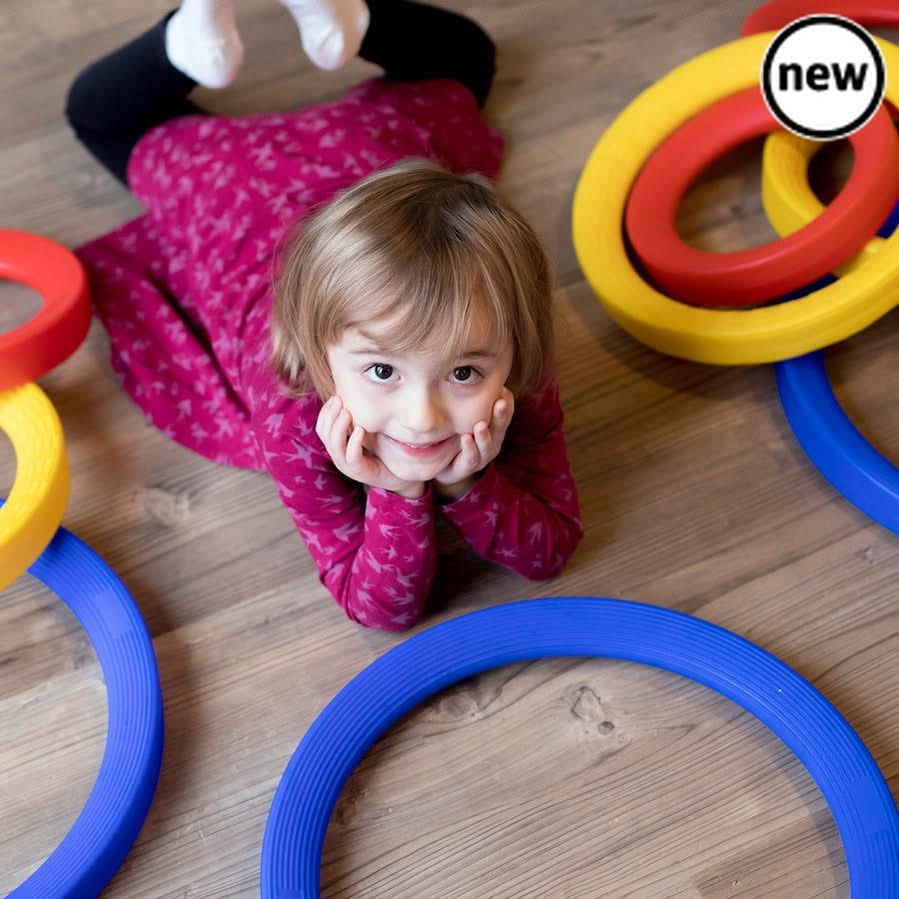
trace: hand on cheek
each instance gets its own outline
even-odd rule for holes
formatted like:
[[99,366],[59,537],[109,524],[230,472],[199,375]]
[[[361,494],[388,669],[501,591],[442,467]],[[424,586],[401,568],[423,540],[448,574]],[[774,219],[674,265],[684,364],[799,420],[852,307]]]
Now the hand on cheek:
[[461,497],[475,482],[477,473],[481,471],[498,455],[514,413],[514,396],[505,386],[492,407],[490,421],[480,421],[475,424],[471,433],[462,435],[460,439],[460,450],[447,467],[434,478],[435,489],[438,494],[447,499],[455,499]]
[[363,450],[367,432],[360,426],[354,425],[351,413],[343,404],[339,397],[335,395],[324,404],[317,419],[316,432],[338,470],[348,478],[371,487],[379,487],[399,494],[408,498],[419,498],[425,491],[424,483],[403,480],[395,475],[375,456]]

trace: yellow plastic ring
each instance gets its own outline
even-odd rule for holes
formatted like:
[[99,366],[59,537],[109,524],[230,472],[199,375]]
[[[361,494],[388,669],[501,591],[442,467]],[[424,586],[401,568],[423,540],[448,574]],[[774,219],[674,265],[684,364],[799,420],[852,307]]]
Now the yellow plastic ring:
[[[820,214],[825,209],[812,190],[808,180],[808,167],[812,158],[822,147],[822,143],[806,139],[787,131],[771,133],[764,142],[762,161],[762,202],[766,215],[774,229],[783,237],[801,228]],[[834,269],[834,274],[842,277],[858,269],[882,248],[884,238],[875,236],[851,259],[838,268]]]
[[[720,310],[692,307],[665,296],[646,283],[630,263],[623,240],[623,216],[628,193],[643,163],[661,142],[694,114],[725,97],[758,83],[762,59],[776,31],[743,38],[713,49],[679,66],[647,89],[622,111],[592,150],[577,185],[573,203],[573,233],[575,249],[585,277],[609,315],[630,334],[660,352],[699,362],[724,365],[767,363],[801,355],[845,339],[872,323],[899,303],[899,230],[882,242],[881,249],[836,282],[803,298],[768,307],[746,310]],[[889,71],[899,72],[899,46],[875,37]],[[899,100],[899,78],[888,80],[886,95],[895,106]]]
[[17,465],[15,479],[7,500],[0,508],[0,590],[5,589],[27,570],[46,548],[61,523],[69,497],[70,477],[61,423],[52,403],[36,384],[30,383],[0,392],[0,427],[8,436],[13,446]]

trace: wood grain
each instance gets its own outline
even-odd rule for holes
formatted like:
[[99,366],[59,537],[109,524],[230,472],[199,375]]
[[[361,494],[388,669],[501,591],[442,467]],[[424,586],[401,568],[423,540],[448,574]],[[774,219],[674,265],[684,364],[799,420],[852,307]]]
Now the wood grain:
[[[572,0],[446,0],[446,6],[474,13],[499,43],[498,76],[486,113],[508,141],[501,187],[534,224],[554,261],[566,427],[587,535],[558,579],[534,585],[478,560],[466,545],[444,530],[440,581],[423,627],[496,603],[545,595],[617,596],[683,610],[737,632],[784,659],[832,700],[864,739],[896,794],[899,782],[899,543],[829,488],[799,451],[778,405],[771,366],[720,369],[661,356],[634,341],[610,322],[581,276],[570,236],[570,197],[594,141],[632,98],[676,65],[735,36],[755,2]],[[826,805],[802,766],[768,730],[727,699],[669,673],[616,661],[562,658],[500,668],[434,696],[384,735],[345,785],[329,828],[322,867],[324,896],[396,898],[570,897],[847,897],[849,893],[842,847]],[[144,421],[110,372],[105,334],[95,322],[87,341],[69,361],[40,381],[64,423],[74,482],[65,524],[101,554],[128,585],[153,634],[166,702],[166,745],[161,781],[140,839],[104,895],[114,899],[255,897],[262,835],[274,790],[297,743],[321,709],[355,673],[404,638],[361,630],[347,621],[318,581],[309,557],[266,476],[216,466],[173,444]],[[10,891],[46,857],[78,815],[98,768],[105,736],[105,692],[92,650],[74,618],[43,586],[24,576],[0,596],[0,889]],[[40,4],[6,0],[0,11],[0,226],[36,231],[72,247],[141,213],[141,205],[98,167],[72,137],[61,114],[67,86],[80,68],[152,24],[168,6],[160,0]],[[309,67],[287,13],[272,0],[247,0],[238,8],[247,61],[239,82],[225,92],[197,91],[197,100],[228,115],[326,100],[375,70],[359,61],[332,75]],[[759,144],[754,142],[717,163],[684,199],[679,224],[686,239],[710,249],[736,249],[772,239],[759,202]],[[893,314],[827,354],[837,396],[864,433],[886,454],[899,459],[899,419],[895,406],[896,320]],[[9,328],[33,315],[38,299],[20,286],[0,285],[0,327]],[[0,491],[7,493],[16,469],[9,442],[0,436]],[[838,185],[844,153],[822,179]]]

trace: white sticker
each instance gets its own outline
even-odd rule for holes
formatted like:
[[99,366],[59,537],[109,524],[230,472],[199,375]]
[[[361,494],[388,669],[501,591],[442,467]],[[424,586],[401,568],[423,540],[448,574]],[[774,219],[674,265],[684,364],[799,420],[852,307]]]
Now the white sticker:
[[841,16],[820,14],[807,16],[792,22],[778,33],[770,45],[762,62],[761,85],[766,104],[774,117],[787,129],[801,136],[819,140],[830,140],[847,136],[862,127],[876,112],[883,98],[886,85],[886,68],[879,48],[870,34],[855,22]]

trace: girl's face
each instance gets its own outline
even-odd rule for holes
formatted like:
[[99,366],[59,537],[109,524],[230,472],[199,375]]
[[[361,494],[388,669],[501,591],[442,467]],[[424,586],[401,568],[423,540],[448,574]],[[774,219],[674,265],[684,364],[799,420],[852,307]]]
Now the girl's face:
[[[477,421],[490,422],[494,402],[498,399],[511,370],[514,352],[510,341],[502,345],[493,338],[473,336],[458,357],[447,360],[438,336],[419,350],[400,357],[382,350],[395,324],[390,322],[364,329],[347,328],[339,341],[326,348],[336,393],[352,415],[353,423],[365,428],[364,450],[376,457],[397,477],[414,482],[431,480],[446,467],[460,450],[460,436],[471,432]],[[489,335],[492,329],[483,313],[474,320],[471,335]]]

